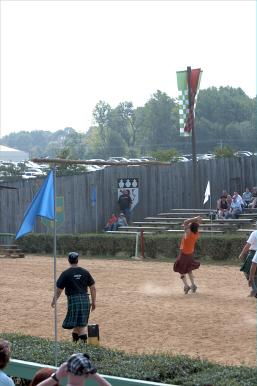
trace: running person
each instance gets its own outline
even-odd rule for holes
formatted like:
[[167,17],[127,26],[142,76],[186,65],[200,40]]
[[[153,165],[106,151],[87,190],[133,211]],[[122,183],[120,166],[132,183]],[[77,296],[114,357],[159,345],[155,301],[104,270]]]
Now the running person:
[[[60,296],[64,288],[68,303],[67,314],[63,322],[62,327],[65,329],[73,329],[72,335],[73,341],[77,342],[80,338],[83,342],[87,342],[86,325],[87,327],[90,311],[90,302],[87,289],[89,288],[91,295],[91,309],[94,310],[96,306],[96,294],[95,281],[89,272],[85,269],[78,266],[78,260],[79,254],[75,252],[70,252],[68,256],[70,267],[62,272],[56,283],[57,290],[56,297],[56,301]],[[55,307],[55,298],[54,296],[50,306]]]
[[[198,233],[199,225],[203,219],[199,216],[185,220],[183,224],[185,229],[185,232],[182,238],[180,246],[180,251],[178,256],[174,264],[173,269],[176,272],[180,273],[180,276],[184,284],[184,293],[187,295],[190,289],[194,292],[196,292],[197,288],[195,284],[193,275],[192,270],[199,268],[200,262],[193,259],[193,255],[195,247],[196,242],[199,237],[199,231]],[[187,282],[186,274],[188,274],[191,283],[190,287]]]

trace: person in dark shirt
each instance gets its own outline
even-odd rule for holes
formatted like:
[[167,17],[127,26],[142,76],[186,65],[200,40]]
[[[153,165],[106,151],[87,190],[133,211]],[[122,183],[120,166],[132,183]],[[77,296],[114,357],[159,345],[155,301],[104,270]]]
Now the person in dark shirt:
[[[87,341],[86,327],[87,327],[90,311],[90,304],[88,292],[88,287],[91,295],[91,309],[94,310],[96,306],[96,294],[95,281],[89,272],[85,269],[78,266],[78,260],[79,254],[76,252],[70,252],[68,256],[70,267],[62,272],[56,283],[57,290],[56,293],[56,301],[60,296],[64,288],[68,303],[67,308],[67,313],[62,325],[63,329],[73,329],[72,336],[74,342],[78,341],[80,339],[85,342]],[[55,297],[54,295],[51,305],[54,309],[55,305]]]
[[124,189],[122,194],[120,196],[118,202],[120,207],[120,211],[124,213],[125,216],[128,223],[130,223],[131,207],[132,203],[132,199],[131,199],[129,190],[125,189]]

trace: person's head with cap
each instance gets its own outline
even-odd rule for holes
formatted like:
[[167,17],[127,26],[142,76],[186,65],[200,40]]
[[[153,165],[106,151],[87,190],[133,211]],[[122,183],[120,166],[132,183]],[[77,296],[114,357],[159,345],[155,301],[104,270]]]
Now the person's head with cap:
[[94,374],[98,371],[97,370],[93,365],[88,354],[82,353],[78,353],[74,354],[68,359],[67,364],[67,368],[68,372],[76,376],[86,376],[90,374]]
[[77,264],[78,263],[78,259],[79,255],[77,252],[70,252],[68,255],[68,260],[71,265],[73,264]]

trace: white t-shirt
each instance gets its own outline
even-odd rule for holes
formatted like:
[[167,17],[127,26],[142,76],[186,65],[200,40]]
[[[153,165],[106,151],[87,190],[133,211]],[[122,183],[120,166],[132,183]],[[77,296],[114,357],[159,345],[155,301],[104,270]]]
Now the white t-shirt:
[[252,232],[247,241],[247,243],[251,244],[250,248],[249,249],[249,250],[253,250],[257,251],[257,230],[256,230]]
[[0,385],[3,386],[15,386],[13,380],[9,377],[2,371],[0,369]]

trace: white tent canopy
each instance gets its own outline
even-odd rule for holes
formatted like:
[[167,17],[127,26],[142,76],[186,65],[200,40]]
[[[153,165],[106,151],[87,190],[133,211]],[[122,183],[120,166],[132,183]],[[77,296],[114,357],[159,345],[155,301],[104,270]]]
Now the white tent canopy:
[[24,161],[29,159],[29,153],[19,150],[1,145],[0,146],[0,161],[4,161],[19,162]]

